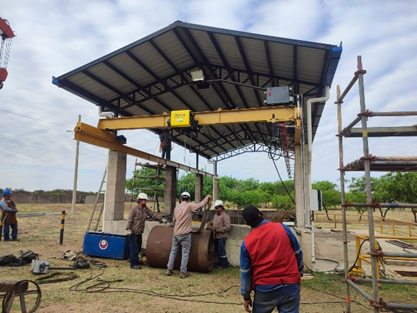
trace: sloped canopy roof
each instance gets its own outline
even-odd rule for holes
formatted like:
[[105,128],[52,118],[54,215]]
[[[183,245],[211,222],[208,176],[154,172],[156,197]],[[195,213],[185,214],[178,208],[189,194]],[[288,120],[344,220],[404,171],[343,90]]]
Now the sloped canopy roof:
[[[161,114],[176,110],[190,110],[194,112],[260,107],[264,106],[264,91],[267,87],[280,86],[290,86],[293,92],[303,96],[303,103],[312,98],[324,96],[324,86],[331,85],[343,48],[332,45],[281,38],[197,25],[177,21],[172,24],[127,46],[52,80],[54,84],[101,107],[103,111],[113,112],[117,116],[131,116]],[[247,151],[266,151],[276,157],[282,154],[282,142],[275,140],[270,126],[263,123],[248,123],[246,124],[220,125],[204,127],[198,132],[187,133],[179,129],[172,129],[173,141],[206,158],[218,161]],[[191,81],[191,70],[202,69],[209,88],[201,89]],[[313,137],[316,132],[325,103],[318,103],[313,106],[312,116],[313,126]],[[288,128],[288,146],[290,153],[294,148],[293,128]],[[161,133],[161,129],[150,129],[156,133]]]

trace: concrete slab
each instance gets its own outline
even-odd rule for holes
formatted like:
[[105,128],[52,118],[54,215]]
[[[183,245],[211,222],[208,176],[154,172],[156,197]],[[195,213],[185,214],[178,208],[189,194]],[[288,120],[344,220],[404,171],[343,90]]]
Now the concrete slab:
[[[330,229],[315,229],[315,257],[316,261],[314,265],[316,271],[326,272],[330,272],[344,269],[343,232],[335,232]],[[395,272],[398,271],[404,271],[417,272],[417,261],[407,261],[387,260],[387,264],[385,264],[386,273],[392,278],[397,277],[403,280],[408,279],[417,279],[410,277],[404,277]],[[349,267],[353,265],[357,257],[356,248],[356,234],[366,234],[369,232],[362,230],[355,230],[350,232],[347,234],[348,244],[348,265]],[[417,250],[404,249],[387,242],[388,239],[377,239],[377,240],[381,246],[383,252],[417,253]],[[362,262],[362,267],[367,275],[371,275],[371,265],[365,262]],[[364,243],[361,250],[362,254],[366,254],[370,251],[369,247],[369,243]]]

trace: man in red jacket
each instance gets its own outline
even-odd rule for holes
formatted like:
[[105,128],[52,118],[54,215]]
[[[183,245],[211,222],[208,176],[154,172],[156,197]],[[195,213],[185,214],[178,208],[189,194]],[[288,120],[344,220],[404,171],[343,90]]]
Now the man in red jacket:
[[279,223],[273,223],[263,219],[263,213],[256,207],[251,205],[244,208],[242,214],[245,221],[252,229],[241,245],[240,259],[241,275],[241,294],[244,299],[244,307],[247,312],[251,312],[249,307],[252,306],[251,291],[254,290],[253,313],[271,313],[276,307],[279,313],[299,313],[301,274],[304,268],[303,261],[303,254],[300,246],[296,238],[290,229],[286,225]]

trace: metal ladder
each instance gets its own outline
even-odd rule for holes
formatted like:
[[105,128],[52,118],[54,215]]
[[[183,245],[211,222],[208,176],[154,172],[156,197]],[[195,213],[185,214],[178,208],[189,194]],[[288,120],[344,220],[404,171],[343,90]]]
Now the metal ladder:
[[[154,192],[153,199],[154,203],[156,203],[156,209],[158,213],[160,213],[159,202],[157,194],[158,191],[163,191],[163,189],[158,189],[158,182],[162,180],[163,181],[165,181],[165,178],[161,176],[162,170],[166,170],[165,169],[161,164],[155,164],[143,163],[137,162],[136,158],[135,164],[134,175],[132,181],[133,186],[132,189],[131,200],[131,204],[137,200],[133,198],[133,194],[134,190],[140,190],[145,191],[145,190]],[[153,187],[153,188],[138,187],[134,187],[135,185],[135,179],[137,178],[150,178],[155,179],[155,183]],[[147,176],[137,175],[137,168],[138,166],[150,168],[155,169],[156,173],[155,172],[155,176]],[[155,211],[155,205],[152,210]]]
[[104,172],[96,198],[94,204],[92,214],[89,221],[87,229],[87,232],[92,231],[99,231],[99,226],[102,226],[101,225],[100,221],[101,221],[102,214],[104,210],[104,199],[102,203],[101,201],[100,203],[100,197],[103,192],[103,185],[104,185],[107,173],[107,167],[106,167]]

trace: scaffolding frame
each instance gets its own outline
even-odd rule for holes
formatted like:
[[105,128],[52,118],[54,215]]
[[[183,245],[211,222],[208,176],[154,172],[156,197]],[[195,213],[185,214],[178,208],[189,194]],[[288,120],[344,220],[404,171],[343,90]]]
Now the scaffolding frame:
[[[400,136],[415,136],[416,129],[412,127],[397,128],[399,127],[379,129],[380,133],[374,129],[368,129],[367,118],[374,116],[408,116],[417,115],[417,112],[373,112],[366,109],[365,101],[364,78],[366,71],[363,69],[361,56],[357,56],[357,70],[354,74],[354,76],[344,91],[340,94],[340,86],[337,86],[337,110],[339,153],[339,161],[340,181],[342,214],[344,265],[346,288],[346,308],[345,312],[351,313],[350,291],[350,287],[356,291],[369,301],[375,312],[381,312],[381,309],[417,310],[417,304],[386,303],[379,295],[379,284],[388,282],[379,279],[378,272],[378,258],[383,256],[382,250],[377,250],[375,243],[375,232],[373,220],[373,209],[380,204],[373,202],[372,198],[371,179],[370,171],[417,171],[417,157],[376,157],[370,154],[368,141],[369,133],[373,137]],[[366,281],[372,281],[372,296],[365,293],[355,282],[365,281],[349,278],[347,227],[346,213],[347,207],[353,205],[346,202],[345,197],[345,184],[344,175],[346,171],[357,171],[362,169],[365,174],[365,183],[367,204],[354,204],[367,207],[368,215],[368,225],[372,275],[372,279]],[[341,105],[346,95],[354,85],[358,81],[360,104],[360,112],[355,120],[349,124],[346,128],[342,129],[342,120]],[[363,155],[360,159],[344,166],[343,153],[343,137],[347,137],[351,136],[353,130],[353,126],[361,121],[361,128],[357,129],[355,137],[362,137]],[[400,253],[390,253],[390,256],[400,256]],[[411,204],[402,204],[407,207],[416,206]],[[398,284],[404,284],[404,281],[397,281]],[[391,207],[400,207],[396,205]]]

